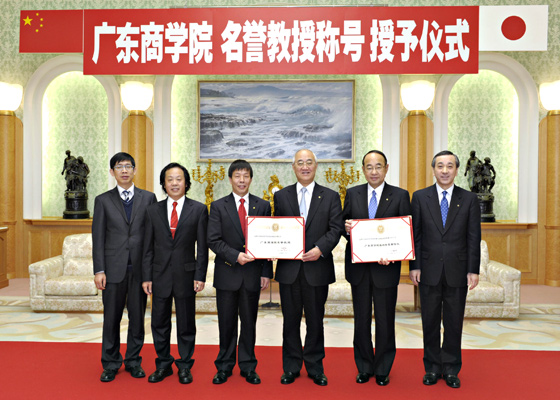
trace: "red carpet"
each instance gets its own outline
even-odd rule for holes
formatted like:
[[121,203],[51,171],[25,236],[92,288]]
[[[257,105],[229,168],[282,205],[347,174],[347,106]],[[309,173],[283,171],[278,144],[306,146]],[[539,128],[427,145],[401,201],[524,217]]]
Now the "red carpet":
[[[237,367],[229,381],[221,386],[210,383],[216,371],[213,363],[218,351],[217,346],[197,346],[195,353],[196,361],[192,370],[194,382],[188,385],[179,384],[176,372],[161,383],[148,383],[147,379],[133,379],[122,367],[114,382],[103,383],[98,380],[102,370],[100,362],[101,344],[77,343],[0,342],[2,369],[0,376],[0,399],[85,399],[176,398],[180,396],[192,396],[198,400],[210,399],[217,400],[225,396],[230,400],[259,398],[264,399],[312,399],[321,396],[320,400],[354,398],[397,399],[431,399],[451,396],[455,399],[491,399],[552,398],[557,390],[557,381],[560,376],[560,352],[469,350],[463,352],[464,366],[461,372],[462,387],[458,389],[448,388],[443,381],[432,387],[422,385],[422,350],[399,349],[390,377],[390,386],[378,387],[373,380],[361,385],[355,383],[356,369],[353,360],[353,350],[349,348],[328,348],[324,363],[329,382],[328,387],[318,387],[307,377],[304,370],[294,384],[281,386],[281,347],[257,347],[257,356],[260,361],[257,370],[264,382],[260,385],[250,385],[240,376]],[[145,345],[143,352],[143,366],[147,374],[153,373],[155,354],[153,345]],[[172,346],[172,353],[177,355],[177,346]]]

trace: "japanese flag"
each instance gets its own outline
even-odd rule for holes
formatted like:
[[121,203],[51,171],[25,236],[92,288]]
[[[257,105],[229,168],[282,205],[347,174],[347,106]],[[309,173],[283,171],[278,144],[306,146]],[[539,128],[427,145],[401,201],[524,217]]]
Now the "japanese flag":
[[479,51],[547,51],[548,18],[548,5],[537,5],[535,6],[479,6]]

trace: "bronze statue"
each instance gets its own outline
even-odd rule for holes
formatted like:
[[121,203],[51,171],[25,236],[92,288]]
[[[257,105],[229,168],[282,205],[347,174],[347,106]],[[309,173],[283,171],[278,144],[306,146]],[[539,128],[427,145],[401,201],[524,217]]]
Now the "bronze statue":
[[476,193],[492,193],[492,188],[494,187],[496,174],[494,167],[490,164],[491,160],[488,156],[484,158],[484,163],[479,165],[477,168],[475,179],[476,183]]
[[90,171],[88,165],[83,161],[83,157],[79,156],[77,159],[73,157],[70,161],[66,171],[67,191],[72,191],[85,192],[87,185],[87,177]]
[[67,150],[63,168],[61,175],[65,175],[66,185],[67,188],[64,195],[66,203],[66,208],[63,213],[63,219],[80,219],[89,218],[89,212],[87,208],[87,198],[88,200],[87,185],[88,177],[90,170],[88,166],[84,161],[82,156],[76,157],[72,156],[70,150]]
[[476,159],[475,151],[471,151],[471,156],[467,162],[465,177],[468,173],[469,186],[472,192],[477,193],[481,210],[481,222],[495,222],[495,215],[493,211],[494,196],[492,193],[492,189],[495,184],[496,172],[489,157],[485,157],[483,164],[477,157]]
[[479,177],[478,182],[478,193],[492,193],[492,189],[496,182],[496,171],[493,166],[490,162],[490,157],[484,157],[484,164],[481,164],[478,168],[478,172],[477,176]]
[[65,152],[67,156],[64,160],[63,168],[61,174],[61,175],[65,175],[66,182],[67,186],[67,190],[72,190],[71,185],[72,178],[68,176],[70,171],[75,160],[76,160],[74,156],[71,156],[71,152],[70,150],[66,150],[66,152]]
[[467,161],[464,176],[467,176],[467,179],[469,187],[471,191],[475,192],[474,187],[475,187],[474,182],[474,180],[475,172],[478,166],[483,163],[476,157],[476,153],[474,150],[470,152],[470,157]]

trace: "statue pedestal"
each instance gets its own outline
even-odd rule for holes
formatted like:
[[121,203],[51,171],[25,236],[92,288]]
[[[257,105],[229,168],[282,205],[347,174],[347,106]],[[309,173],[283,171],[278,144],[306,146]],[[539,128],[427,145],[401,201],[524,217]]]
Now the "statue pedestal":
[[90,214],[87,208],[88,193],[85,191],[66,191],[64,195],[66,203],[66,208],[63,213],[63,219],[85,219],[89,218]]
[[493,211],[494,195],[490,193],[477,193],[480,205],[481,215],[481,222],[495,222],[496,220]]

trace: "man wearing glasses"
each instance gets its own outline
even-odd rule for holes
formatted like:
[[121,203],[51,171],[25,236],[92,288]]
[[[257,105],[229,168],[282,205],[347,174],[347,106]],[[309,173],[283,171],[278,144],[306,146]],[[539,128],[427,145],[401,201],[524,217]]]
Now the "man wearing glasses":
[[[389,385],[389,375],[396,353],[395,328],[395,311],[401,267],[401,261],[389,262],[386,258],[373,263],[351,263],[351,245],[350,236],[348,241],[345,256],[345,274],[347,281],[351,284],[354,315],[354,357],[358,372],[356,382],[361,384],[369,381],[370,377],[375,376],[377,385],[384,386]],[[362,169],[367,183],[350,188],[347,192],[343,213],[345,221],[346,234],[349,235],[353,219],[368,219],[406,216],[411,214],[409,193],[405,190],[388,184],[385,179],[389,166],[383,152],[373,149],[362,158]],[[375,316],[375,355],[373,347],[371,333],[372,317],[372,302]]]
[[[283,374],[281,378],[281,384],[291,384],[297,378],[304,362],[309,377],[318,385],[324,386],[328,383],[323,367],[323,360],[325,356],[324,345],[323,321],[329,285],[335,281],[334,265],[332,251],[337,244],[344,229],[339,194],[330,189],[322,186],[314,181],[317,165],[316,157],[312,151],[304,149],[295,154],[292,166],[297,178],[297,183],[276,192],[274,196],[275,216],[303,216],[305,221],[305,252],[301,260],[278,260],[275,279],[279,282],[283,317]],[[305,312],[307,329],[303,350],[300,332],[302,312]]]
[[123,362],[123,358],[120,352],[120,324],[126,304],[129,322],[126,353],[124,359],[125,368],[134,378],[142,378],[146,376],[141,366],[142,359],[140,354],[144,341],[144,319],[147,297],[142,288],[142,258],[145,214],[147,206],[157,201],[153,193],[134,187],[133,180],[136,171],[134,158],[129,154],[121,152],[114,155],[110,161],[110,174],[118,181],[115,188],[96,197],[92,224],[93,260],[96,287],[102,291],[104,314],[102,338],[102,364],[104,369],[100,379],[103,383],[113,381]]

